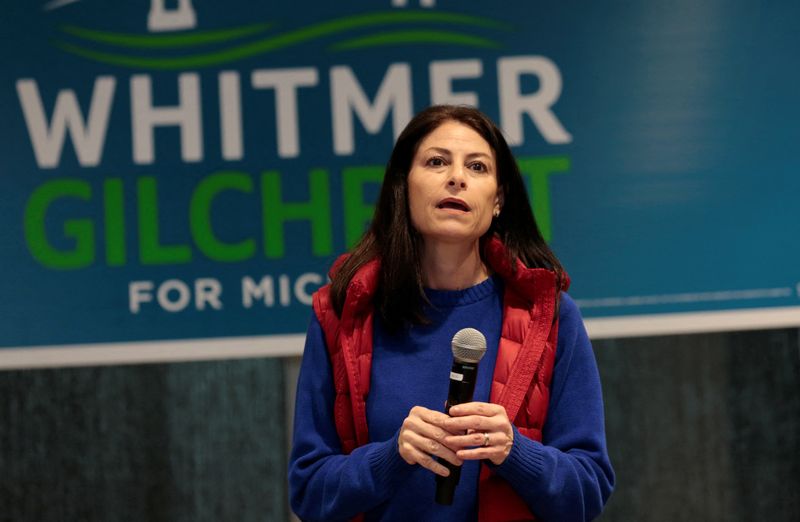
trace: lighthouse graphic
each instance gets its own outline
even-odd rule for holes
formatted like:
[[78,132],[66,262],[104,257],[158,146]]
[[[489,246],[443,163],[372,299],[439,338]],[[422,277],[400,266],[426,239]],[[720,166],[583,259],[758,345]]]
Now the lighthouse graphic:
[[151,5],[148,15],[147,26],[149,31],[154,32],[174,31],[192,29],[196,27],[197,21],[195,11],[191,0],[178,0],[177,6],[168,9],[165,4],[166,0],[151,0]]

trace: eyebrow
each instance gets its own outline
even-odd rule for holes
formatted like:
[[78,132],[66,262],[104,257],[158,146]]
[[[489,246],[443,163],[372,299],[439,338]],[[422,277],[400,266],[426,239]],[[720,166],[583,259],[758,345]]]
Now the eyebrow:
[[[492,155],[482,152],[474,152],[466,155],[466,159],[485,158],[494,161],[494,157]],[[429,147],[422,152],[428,152],[432,151],[448,155],[452,155],[452,153],[449,149],[433,146],[435,147]]]

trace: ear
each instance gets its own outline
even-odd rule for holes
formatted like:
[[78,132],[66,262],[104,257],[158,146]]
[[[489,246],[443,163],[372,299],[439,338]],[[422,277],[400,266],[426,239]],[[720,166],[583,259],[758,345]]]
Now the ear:
[[497,216],[501,212],[504,202],[504,196],[502,190],[498,189],[493,210],[494,215]]

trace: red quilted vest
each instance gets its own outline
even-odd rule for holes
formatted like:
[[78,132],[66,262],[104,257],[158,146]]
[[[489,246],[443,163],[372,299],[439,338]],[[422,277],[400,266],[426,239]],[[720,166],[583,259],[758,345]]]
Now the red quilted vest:
[[[541,442],[549,401],[549,391],[556,351],[558,330],[557,305],[558,291],[554,272],[543,269],[529,269],[517,260],[516,272],[511,269],[503,243],[493,238],[486,246],[485,257],[488,265],[505,280],[502,329],[489,401],[504,406],[509,417],[522,435]],[[372,298],[376,289],[380,265],[376,259],[362,266],[350,282],[341,318],[337,317],[330,301],[330,285],[323,287],[313,296],[313,307],[324,332],[331,361],[336,392],[334,410],[336,428],[345,454],[369,441],[366,414],[366,398],[370,388],[373,314]],[[520,520],[535,520],[527,506],[506,481],[482,464],[479,485],[479,521],[484,522]],[[568,280],[562,287],[566,291]],[[331,270],[336,270],[338,261]]]

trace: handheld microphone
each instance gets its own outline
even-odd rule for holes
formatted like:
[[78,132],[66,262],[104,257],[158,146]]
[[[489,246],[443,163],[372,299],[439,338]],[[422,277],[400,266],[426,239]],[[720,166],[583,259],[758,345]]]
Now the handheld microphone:
[[[477,375],[478,363],[486,351],[486,339],[482,333],[472,328],[465,328],[458,331],[454,336],[451,343],[453,356],[453,363],[450,375],[450,386],[445,411],[449,414],[450,408],[455,405],[472,401]],[[454,465],[439,457],[438,461],[449,469],[450,473],[447,477],[436,475],[436,503],[446,505],[452,504],[456,487],[460,479],[461,466]]]

